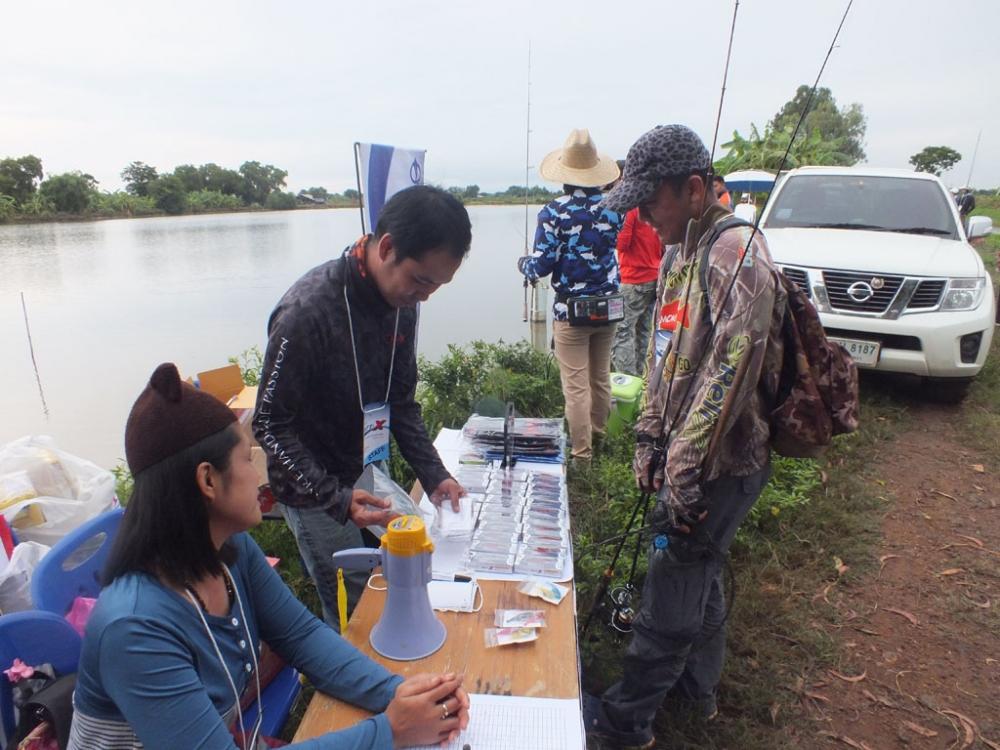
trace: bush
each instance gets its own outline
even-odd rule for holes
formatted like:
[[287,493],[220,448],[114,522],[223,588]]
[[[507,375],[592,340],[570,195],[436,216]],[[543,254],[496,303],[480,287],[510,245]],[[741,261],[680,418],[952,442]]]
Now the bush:
[[148,183],[148,194],[155,202],[156,207],[171,215],[183,214],[187,207],[187,194],[183,183],[180,178],[172,175],[167,175],[158,178]]
[[96,187],[97,183],[91,175],[75,172],[51,176],[40,185],[39,192],[42,198],[52,205],[57,212],[79,214],[86,212],[91,206],[92,200],[97,196]]
[[271,210],[289,210],[297,208],[297,201],[295,195],[289,192],[273,191],[267,197],[264,203],[264,207]]
[[224,194],[216,190],[198,190],[187,194],[188,209],[193,213],[236,211],[243,207],[242,200],[238,196]]
[[15,216],[15,199],[7,195],[0,195],[0,222],[6,222]]
[[98,193],[93,200],[94,209],[97,214],[103,216],[147,216],[162,213],[156,206],[151,197],[134,195],[122,191]]
[[558,368],[550,354],[536,351],[524,340],[510,345],[501,341],[493,345],[478,340],[464,347],[449,346],[447,354],[435,363],[420,358],[418,394],[429,433],[433,435],[441,428],[457,428],[463,425],[479,400],[485,397],[493,397],[502,402],[513,402],[518,413],[525,416],[562,416],[564,406]]

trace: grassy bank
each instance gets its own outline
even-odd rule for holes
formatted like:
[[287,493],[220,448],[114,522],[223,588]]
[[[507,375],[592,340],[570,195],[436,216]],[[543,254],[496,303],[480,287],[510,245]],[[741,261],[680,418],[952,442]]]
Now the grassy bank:
[[[1000,469],[1000,337],[995,330],[991,355],[982,371],[974,382],[962,413],[962,419],[970,442],[992,459],[995,469]],[[997,262],[1000,255],[1000,235],[994,234],[984,239],[979,245],[978,249],[988,269],[993,275],[995,294],[1000,285],[1000,274],[997,270]],[[995,210],[999,216],[993,220],[1000,225],[1000,200],[997,200],[998,206]]]

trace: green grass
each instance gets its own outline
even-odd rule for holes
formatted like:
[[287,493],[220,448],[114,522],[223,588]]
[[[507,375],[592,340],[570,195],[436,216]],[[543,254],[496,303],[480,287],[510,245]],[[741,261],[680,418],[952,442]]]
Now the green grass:
[[[973,445],[983,451],[992,462],[995,468],[1000,468],[1000,339],[995,330],[990,355],[985,366],[974,382],[962,413],[962,418],[968,438]],[[992,273],[995,290],[1000,287],[1000,276],[997,272],[997,259],[1000,254],[1000,235],[993,234],[984,239],[978,247],[988,270]]]

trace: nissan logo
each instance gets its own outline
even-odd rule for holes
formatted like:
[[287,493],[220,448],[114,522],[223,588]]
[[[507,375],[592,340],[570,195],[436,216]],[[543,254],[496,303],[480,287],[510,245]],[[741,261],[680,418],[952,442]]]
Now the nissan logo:
[[848,296],[854,301],[858,303],[863,303],[868,301],[875,295],[871,284],[863,281],[859,281],[850,285],[847,290]]

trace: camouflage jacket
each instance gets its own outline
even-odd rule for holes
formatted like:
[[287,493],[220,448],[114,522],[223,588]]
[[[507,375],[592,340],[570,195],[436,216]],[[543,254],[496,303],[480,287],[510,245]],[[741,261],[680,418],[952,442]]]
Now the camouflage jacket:
[[[635,427],[638,434],[656,438],[669,429],[666,448],[665,483],[669,489],[669,503],[675,508],[692,507],[702,500],[702,484],[721,475],[746,476],[762,468],[769,458],[769,415],[781,368],[782,356],[781,324],[785,306],[785,295],[763,236],[758,232],[741,265],[738,261],[752,229],[745,227],[730,228],[720,235],[709,253],[707,275],[698,272],[713,225],[731,213],[718,204],[708,209],[692,235],[698,239],[696,247],[682,245],[677,253],[666,256],[658,284],[658,315],[648,357],[649,382],[642,414]],[[738,279],[726,296],[735,271]],[[702,275],[707,279],[708,290],[701,288]]]
[[566,321],[568,316],[566,297],[589,295],[602,296],[619,292],[619,269],[615,251],[617,236],[624,220],[619,214],[599,206],[602,196],[599,188],[578,188],[572,194],[560,196],[549,203],[539,212],[533,252],[524,267],[524,273],[531,282],[550,274],[552,287],[556,294],[553,306],[554,320]]

